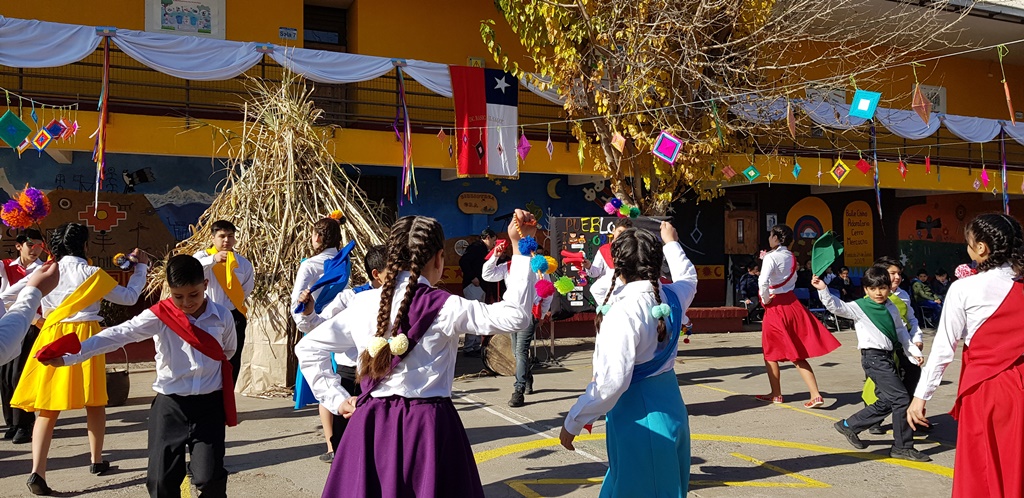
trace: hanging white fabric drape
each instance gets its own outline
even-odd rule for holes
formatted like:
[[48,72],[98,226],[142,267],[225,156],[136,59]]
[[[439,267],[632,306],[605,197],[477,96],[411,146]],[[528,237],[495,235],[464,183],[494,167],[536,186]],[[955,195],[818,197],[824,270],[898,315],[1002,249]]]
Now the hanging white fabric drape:
[[257,51],[257,44],[252,42],[240,42],[128,30],[118,30],[113,39],[116,45],[132,58],[157,71],[180,78],[197,81],[216,81],[230,79],[240,75],[260,61],[263,54]]
[[1024,145],[1024,122],[1020,122],[1014,125],[1006,121],[1001,121],[1002,129],[1007,133],[1005,134],[1022,145]]
[[979,143],[987,142],[991,141],[997,137],[1001,129],[1000,123],[998,120],[964,116],[950,115],[940,115],[940,118],[948,130],[958,137],[965,141]]
[[[535,73],[529,73],[524,77],[519,79],[521,85],[525,88],[549,102],[559,105],[564,105],[565,100],[558,92],[556,87],[550,85],[550,79]],[[543,84],[549,88],[546,90],[534,83],[535,81]]]
[[941,124],[939,116],[933,113],[930,115],[928,124],[925,124],[921,118],[915,111],[886,108],[877,108],[875,116],[876,120],[890,132],[902,138],[910,140],[920,140],[932,135],[937,131]]
[[96,27],[54,23],[32,20],[14,19],[0,16],[0,65],[22,68],[40,68],[61,66],[80,61],[94,52],[101,41],[101,36],[97,35]]
[[751,122],[765,124],[775,122],[786,118],[787,110],[786,100],[780,97],[770,101],[759,97],[746,96],[737,99],[733,102],[729,102],[729,110],[741,119]]
[[435,93],[447,98],[452,98],[453,92],[451,80],[447,65],[438,63],[434,63],[411,59],[405,61],[406,65],[403,69],[404,73],[411,77],[428,89]]
[[270,56],[280,65],[319,83],[342,84],[359,82],[371,80],[384,75],[394,68],[391,59],[354,54],[275,46]]
[[866,119],[849,116],[849,110],[850,106],[846,104],[838,104],[825,100],[811,101],[801,100],[800,105],[801,109],[817,124],[834,129],[847,130],[860,126],[866,123]]

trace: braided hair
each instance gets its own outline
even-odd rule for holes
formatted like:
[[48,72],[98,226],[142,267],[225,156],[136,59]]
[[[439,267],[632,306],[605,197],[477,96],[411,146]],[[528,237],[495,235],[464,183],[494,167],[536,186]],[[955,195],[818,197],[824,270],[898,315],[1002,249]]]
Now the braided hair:
[[1018,277],[1024,275],[1024,238],[1021,225],[1016,219],[1004,214],[992,213],[977,216],[967,225],[965,236],[969,242],[974,243],[981,242],[987,244],[990,253],[986,260],[978,264],[978,271],[981,272],[996,268],[1008,263]]
[[[613,281],[601,305],[606,305],[620,276],[627,283],[642,280],[646,280],[651,283],[656,301],[658,305],[662,304],[659,280],[664,257],[660,242],[654,234],[647,230],[631,228],[621,233],[612,243],[611,252],[614,266]],[[658,342],[663,341],[667,334],[665,318],[658,318]],[[598,313],[595,324],[599,333],[602,315]]]
[[313,226],[313,232],[321,237],[321,245],[313,248],[316,253],[320,253],[327,249],[332,248],[338,249],[341,245],[342,239],[339,221],[329,217],[325,217],[318,220]]
[[76,223],[66,223],[61,225],[54,230],[51,236],[50,245],[55,261],[59,261],[63,256],[73,256],[82,258],[86,258],[85,251],[85,247],[89,237],[89,233],[88,228],[84,225]]
[[[418,282],[424,268],[444,247],[445,238],[442,226],[436,219],[420,216],[405,216],[396,221],[392,228],[387,242],[386,273],[385,281],[382,286],[380,305],[377,320],[376,337],[391,337],[399,333],[399,325],[408,321],[407,313],[411,303],[413,286]],[[390,372],[393,356],[389,348],[385,347],[372,358],[367,351],[361,352],[359,377],[368,376],[373,379],[381,379]],[[395,290],[398,284],[397,278],[402,271],[410,271],[407,289],[399,306],[394,321],[390,320]]]

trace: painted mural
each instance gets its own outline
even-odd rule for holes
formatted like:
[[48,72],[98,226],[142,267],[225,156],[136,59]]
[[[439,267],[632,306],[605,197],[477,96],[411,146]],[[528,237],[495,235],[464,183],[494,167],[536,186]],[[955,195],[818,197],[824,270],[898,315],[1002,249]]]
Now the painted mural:
[[792,206],[786,215],[785,223],[794,230],[794,242],[791,248],[801,264],[810,259],[810,251],[814,241],[823,233],[833,229],[831,211],[828,206],[821,198],[810,196],[802,199]]
[[871,208],[865,201],[855,201],[848,204],[844,210],[843,217],[843,238],[844,252],[843,257],[846,265],[852,270],[870,267],[874,261],[874,220]]

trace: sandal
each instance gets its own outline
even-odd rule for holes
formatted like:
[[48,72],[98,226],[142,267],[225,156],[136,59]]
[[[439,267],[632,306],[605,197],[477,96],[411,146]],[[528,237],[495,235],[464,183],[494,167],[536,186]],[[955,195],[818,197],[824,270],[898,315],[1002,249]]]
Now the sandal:
[[805,403],[804,403],[803,407],[808,409],[812,409],[820,407],[824,405],[824,401],[822,397],[818,396]]
[[763,395],[756,395],[755,398],[760,401],[767,402],[775,404],[779,404],[783,403],[783,396],[779,396]]

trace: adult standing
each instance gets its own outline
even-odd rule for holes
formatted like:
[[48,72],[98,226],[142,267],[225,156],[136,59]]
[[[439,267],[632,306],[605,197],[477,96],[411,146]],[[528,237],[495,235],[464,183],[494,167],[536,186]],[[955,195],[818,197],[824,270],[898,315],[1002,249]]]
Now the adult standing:
[[[491,228],[485,228],[480,234],[480,238],[469,245],[458,262],[462,272],[462,289],[476,285],[484,291],[484,303],[492,303],[500,300],[500,291],[499,284],[485,281],[481,274],[484,264],[497,241],[497,235]],[[465,356],[480,357],[481,343],[479,335],[466,333],[462,349]],[[463,296],[470,299],[475,299],[475,296]]]
[[758,400],[776,403],[783,403],[781,387],[779,361],[793,361],[810,392],[810,400],[803,405],[807,408],[815,408],[824,404],[812,369],[806,360],[827,354],[841,345],[828,331],[796,298],[793,291],[796,283],[797,259],[787,246],[793,241],[793,231],[789,226],[780,224],[772,227],[768,239],[771,250],[765,255],[759,278],[760,297],[765,309],[762,325],[762,343],[764,358],[771,389],[770,395],[755,396]]

